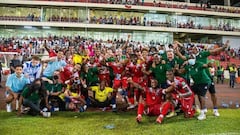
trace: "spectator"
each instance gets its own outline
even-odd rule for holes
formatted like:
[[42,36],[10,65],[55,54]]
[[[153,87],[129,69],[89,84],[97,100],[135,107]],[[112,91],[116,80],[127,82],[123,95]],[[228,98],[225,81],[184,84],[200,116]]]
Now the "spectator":
[[13,74],[15,70],[15,68],[16,66],[21,64],[21,60],[20,62],[19,57],[17,54],[14,54],[14,56],[12,60],[11,59],[10,64],[11,74]]
[[224,81],[223,72],[224,72],[223,68],[218,66],[217,69],[217,85],[221,80],[222,85]]
[[235,88],[235,78],[236,80],[235,76],[236,78],[237,69],[235,64],[233,64],[229,67],[229,71],[230,79],[229,84],[230,88]]
[[48,62],[48,64],[44,71],[43,72],[43,76],[46,77],[52,77],[54,72],[54,71],[59,70],[61,70],[64,66],[68,65],[67,64],[64,59],[64,54],[63,50],[59,50],[57,54],[57,57],[53,57],[46,60],[44,60],[44,62]]
[[40,78],[41,73],[42,69],[42,67],[40,63],[40,58],[37,56],[32,56],[32,60],[24,63],[23,66],[23,71],[24,75],[28,78],[30,82],[33,82],[35,79]]
[[238,75],[239,78],[240,76],[240,66],[239,64],[237,69]]
[[1,81],[2,83],[2,72],[3,74],[2,70],[3,72],[2,67],[2,62],[0,60],[0,88],[2,88]]
[[59,96],[60,96],[60,94],[64,93],[63,89],[63,85],[60,81],[59,83],[59,76],[58,78],[59,72],[60,71],[54,71],[53,77],[49,79],[48,78],[44,78],[42,79],[47,82],[45,82],[46,91],[47,89],[48,100],[51,106],[51,111],[56,111],[56,109],[61,111],[65,110],[65,104]]

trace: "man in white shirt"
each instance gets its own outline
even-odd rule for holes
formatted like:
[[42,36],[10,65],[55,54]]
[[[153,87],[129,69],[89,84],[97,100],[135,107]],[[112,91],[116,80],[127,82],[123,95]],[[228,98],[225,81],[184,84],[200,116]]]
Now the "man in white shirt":
[[24,63],[23,66],[23,71],[24,75],[28,78],[30,82],[33,82],[35,79],[40,78],[41,73],[42,69],[42,65],[40,63],[40,58],[37,56],[32,56],[32,60]]

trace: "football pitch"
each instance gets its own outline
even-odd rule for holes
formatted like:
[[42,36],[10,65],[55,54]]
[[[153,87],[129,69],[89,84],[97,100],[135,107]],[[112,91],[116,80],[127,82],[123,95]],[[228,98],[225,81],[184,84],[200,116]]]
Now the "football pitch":
[[181,115],[170,118],[165,118],[162,124],[157,124],[155,121],[156,117],[143,116],[143,121],[139,124],[135,122],[136,113],[135,111],[127,112],[119,112],[115,113],[111,112],[84,112],[80,113],[76,112],[56,112],[52,113],[52,116],[48,118],[44,118],[40,116],[34,116],[24,115],[20,117],[16,116],[15,112],[9,113],[5,111],[0,111],[0,134],[3,135],[240,135],[240,109],[221,109],[219,110],[221,117],[216,117],[212,115],[212,110],[208,110],[207,119],[202,121],[197,120],[196,115],[194,118],[188,119]]

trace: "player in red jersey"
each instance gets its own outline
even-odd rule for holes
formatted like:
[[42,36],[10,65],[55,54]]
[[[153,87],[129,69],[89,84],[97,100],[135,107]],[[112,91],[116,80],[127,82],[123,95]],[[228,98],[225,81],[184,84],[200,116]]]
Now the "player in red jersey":
[[[184,112],[184,116],[187,117],[193,117],[195,113],[195,109],[193,108],[194,98],[194,94],[190,88],[187,84],[187,83],[183,78],[175,76],[173,70],[168,70],[167,72],[166,70],[167,82],[169,86],[167,89],[163,89],[163,91],[162,92],[167,95],[167,102],[171,100],[172,104],[178,105],[182,106],[179,108]],[[166,114],[162,113],[161,113],[158,118],[157,121],[158,123],[162,123],[163,119]],[[165,109],[172,110],[171,114],[174,110],[172,106],[167,106],[170,107]]]
[[[128,74],[128,76],[132,77],[133,82],[140,84],[142,83],[143,79],[143,74],[142,70],[143,66],[142,64],[138,64],[137,62],[138,58],[136,54],[132,54],[131,56],[130,63],[128,63],[125,69],[126,69],[126,74]],[[135,88],[135,89],[130,88],[132,87],[131,84],[128,92],[128,99],[129,99],[131,103],[129,107],[131,107],[128,109],[131,109],[135,107],[135,105],[137,105],[142,92]]]
[[[168,109],[171,105],[171,103],[169,102],[165,102],[163,105],[164,99],[162,92],[162,89],[158,88],[157,80],[153,79],[151,79],[151,87],[142,87],[138,84],[134,82],[133,81],[130,77],[127,81],[135,87],[145,92],[144,96],[143,94],[144,98],[141,98],[138,105],[138,108],[136,120],[137,122],[141,122],[142,120],[142,115],[145,109],[146,114],[149,116],[158,116],[161,114],[166,114],[168,113]],[[155,120],[158,122],[157,120],[159,119]]]
[[98,66],[98,77],[100,82],[104,80],[106,82],[106,86],[110,86],[111,81],[110,78],[110,72],[109,68],[106,64],[106,60],[104,59],[102,60],[101,60]]
[[127,87],[127,77],[125,75],[125,65],[124,63],[119,61],[117,57],[115,62],[110,62],[106,64],[111,67],[113,69],[113,73],[115,77],[114,78],[113,83],[113,87],[115,90],[119,89],[123,89],[121,90],[125,91]]
[[49,55],[49,57],[53,57],[57,56],[57,52],[53,49],[48,48],[47,45],[46,40],[43,42],[45,42],[44,45],[44,47],[47,51]]
[[98,67],[100,64],[99,65],[99,60],[95,59],[95,57],[94,56],[90,56],[89,61],[88,60],[87,64],[90,68],[94,67]]
[[166,74],[168,80],[167,81],[168,85],[169,85],[173,86],[172,93],[173,98],[175,101],[176,102],[180,104],[181,108],[185,115],[185,117],[193,117],[195,113],[195,110],[193,106],[194,100],[194,94],[191,89],[188,85],[186,81],[186,80],[181,77],[177,76],[174,77],[173,71],[172,70],[168,70]]

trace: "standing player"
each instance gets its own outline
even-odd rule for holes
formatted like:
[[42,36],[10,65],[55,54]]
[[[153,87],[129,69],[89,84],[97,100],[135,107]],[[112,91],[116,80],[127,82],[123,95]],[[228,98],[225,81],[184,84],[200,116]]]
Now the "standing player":
[[[137,84],[142,83],[143,79],[143,75],[142,68],[143,68],[142,64],[138,64],[137,61],[138,59],[136,54],[132,54],[131,57],[131,61],[126,67],[126,71],[129,76],[130,74],[130,77],[132,77],[133,82],[137,83],[139,83]],[[132,102],[130,106],[132,107],[130,108],[134,108],[137,103],[139,100],[141,93],[142,92],[137,89],[131,89],[131,85],[130,87],[130,91],[128,93],[128,97],[129,95],[130,102]]]
[[113,70],[114,77],[113,84],[113,88],[115,91],[120,90],[121,92],[121,94],[124,100],[123,101],[127,100],[127,93],[126,95],[127,91],[126,93],[127,85],[127,77],[125,75],[125,65],[124,63],[119,61],[117,57],[115,62],[106,63],[108,64],[106,65],[109,65]]

